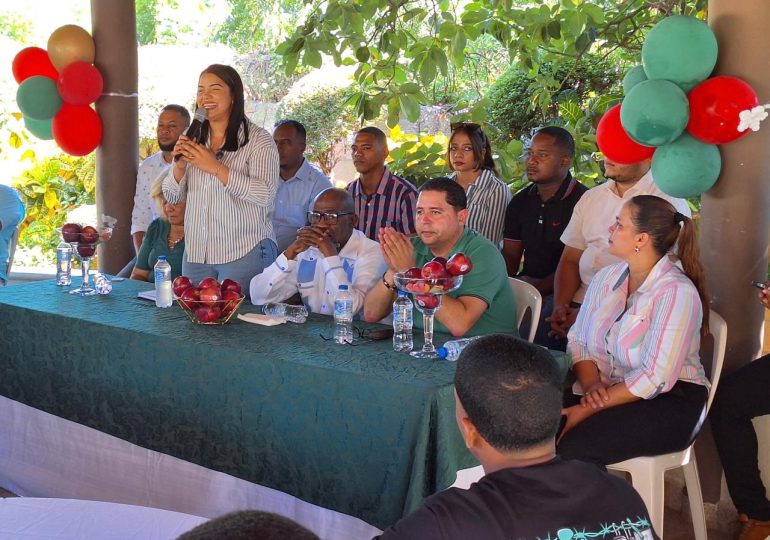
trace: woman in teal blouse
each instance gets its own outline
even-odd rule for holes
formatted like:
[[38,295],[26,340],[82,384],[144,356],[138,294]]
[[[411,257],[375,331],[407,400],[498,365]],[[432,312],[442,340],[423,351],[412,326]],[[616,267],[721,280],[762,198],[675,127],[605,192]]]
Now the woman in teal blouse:
[[182,271],[182,261],[184,250],[184,220],[186,203],[185,199],[174,205],[165,199],[162,192],[162,183],[156,181],[151,188],[151,195],[160,210],[160,217],[151,222],[141,244],[136,263],[130,277],[133,279],[154,282],[153,268],[159,256],[165,255],[171,267],[171,275],[172,279],[180,275]]

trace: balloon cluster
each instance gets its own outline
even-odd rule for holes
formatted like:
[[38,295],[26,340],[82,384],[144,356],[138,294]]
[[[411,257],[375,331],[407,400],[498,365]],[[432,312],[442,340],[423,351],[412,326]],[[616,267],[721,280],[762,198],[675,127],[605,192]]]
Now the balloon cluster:
[[65,25],[55,30],[48,39],[47,50],[37,47],[26,47],[15,56],[12,66],[14,78],[20,85],[17,92],[17,103],[24,117],[26,129],[42,140],[54,139],[61,149],[68,154],[80,156],[90,153],[100,144],[102,136],[102,124],[100,118],[90,105],[96,101],[102,93],[103,81],[101,73],[92,65],[96,56],[93,38],[82,28],[75,25]]
[[751,86],[738,78],[722,76],[708,78],[716,65],[718,50],[716,38],[706,23],[689,16],[672,16],[661,21],[651,29],[642,47],[642,64],[631,69],[623,79],[624,98],[622,103],[608,110],[597,125],[597,144],[604,155],[612,161],[625,164],[652,158],[652,172],[655,182],[663,192],[676,197],[696,196],[710,189],[718,178],[721,168],[721,158],[717,145],[737,140],[748,133],[747,128],[757,131],[761,115],[767,116]]

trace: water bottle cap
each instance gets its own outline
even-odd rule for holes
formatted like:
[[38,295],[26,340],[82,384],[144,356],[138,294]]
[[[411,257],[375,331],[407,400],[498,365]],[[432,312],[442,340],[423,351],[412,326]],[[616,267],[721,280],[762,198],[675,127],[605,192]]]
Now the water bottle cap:
[[167,259],[167,257],[163,255],[161,255],[157,257],[158,261],[166,261]]
[[340,285],[339,288],[339,290],[346,290],[344,291],[348,290],[348,286],[346,285]]
[[408,293],[406,291],[400,290],[399,289],[398,294],[399,297],[403,297],[407,296]]
[[446,347],[442,346],[441,346],[436,349],[437,356],[441,359],[446,359],[448,355],[448,351]]

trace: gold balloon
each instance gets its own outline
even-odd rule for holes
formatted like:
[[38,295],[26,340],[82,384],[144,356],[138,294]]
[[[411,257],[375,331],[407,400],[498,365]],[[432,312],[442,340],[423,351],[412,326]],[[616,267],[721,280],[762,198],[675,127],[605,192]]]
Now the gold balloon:
[[93,64],[95,57],[95,47],[93,39],[87,31],[76,25],[65,25],[55,30],[48,39],[47,50],[51,61],[58,71],[75,61],[82,61]]

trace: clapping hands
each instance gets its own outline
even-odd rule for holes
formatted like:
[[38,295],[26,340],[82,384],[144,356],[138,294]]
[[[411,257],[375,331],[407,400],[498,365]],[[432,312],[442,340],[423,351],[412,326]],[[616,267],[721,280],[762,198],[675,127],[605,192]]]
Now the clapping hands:
[[415,265],[414,256],[414,248],[409,238],[405,235],[390,227],[381,228],[378,236],[384,259],[388,267],[394,272],[404,272]]

